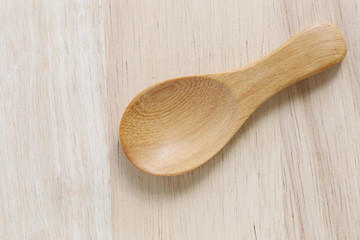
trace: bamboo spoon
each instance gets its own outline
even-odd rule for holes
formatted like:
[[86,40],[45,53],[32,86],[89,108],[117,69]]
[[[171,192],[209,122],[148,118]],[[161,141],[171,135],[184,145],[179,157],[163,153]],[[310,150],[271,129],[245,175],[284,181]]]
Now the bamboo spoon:
[[123,148],[130,161],[137,167],[150,174],[167,176],[183,174],[203,164],[220,151],[250,116],[262,103],[281,90],[303,79],[332,67],[343,59],[347,50],[346,44],[339,30],[334,26],[328,23],[318,23],[298,33],[278,48],[263,58],[249,65],[234,71],[207,75],[178,78],[159,83],[141,92],[133,99],[124,112],[120,126],[120,137]]

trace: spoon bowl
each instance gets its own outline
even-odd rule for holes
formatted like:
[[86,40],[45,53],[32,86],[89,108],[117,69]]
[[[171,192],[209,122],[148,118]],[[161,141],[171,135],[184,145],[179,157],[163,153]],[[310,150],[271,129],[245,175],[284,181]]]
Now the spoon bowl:
[[[238,104],[236,96],[230,88],[218,80],[204,77],[187,77],[167,81],[152,87],[131,102],[125,112],[121,125],[121,142],[126,148],[126,153],[129,159],[137,160],[132,162],[139,168],[147,172],[159,175],[180,173],[188,171],[187,164],[200,166],[220,150],[239,128],[238,111]],[[174,168],[173,162],[188,163]]]
[[284,88],[312,75],[327,69],[341,61],[347,52],[345,41],[337,28],[329,23],[318,23],[306,29],[294,36],[277,49],[258,61],[237,70],[221,73],[186,77],[169,80],[157,84],[141,92],[130,102],[123,115],[120,126],[120,139],[124,150],[128,158],[135,166],[148,173],[161,176],[178,175],[190,171],[203,164],[223,148],[223,147],[239,129],[250,115],[266,100]]

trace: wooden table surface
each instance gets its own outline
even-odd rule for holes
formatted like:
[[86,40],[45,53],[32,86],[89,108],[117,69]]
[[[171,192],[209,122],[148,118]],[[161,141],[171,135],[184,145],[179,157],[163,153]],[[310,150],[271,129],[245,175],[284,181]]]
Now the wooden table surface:
[[[360,8],[358,0],[288,0],[278,1],[274,0],[152,1],[98,0],[55,1],[35,0],[1,0],[0,6],[0,239],[180,239],[360,239],[360,28],[359,24]],[[277,94],[256,111],[226,147],[205,165],[189,173],[176,177],[158,177],[149,175],[135,168],[126,158],[119,142],[118,128],[123,111],[129,102],[138,92],[159,81],[180,76],[226,71],[245,65],[264,56],[300,30],[319,21],[328,21],[338,26],[347,41],[348,53],[343,62],[330,70],[305,80]]]

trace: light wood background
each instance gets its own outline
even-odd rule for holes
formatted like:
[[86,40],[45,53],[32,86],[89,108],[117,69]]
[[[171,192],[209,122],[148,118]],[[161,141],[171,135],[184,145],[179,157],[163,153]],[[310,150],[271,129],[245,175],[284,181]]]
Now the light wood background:
[[[274,0],[152,1],[96,0],[57,1],[23,0],[0,0],[0,239],[236,239],[360,239],[360,8],[358,0]],[[185,75],[202,74],[230,70],[254,61],[268,53],[301,29],[319,21],[328,21],[338,26],[348,43],[348,54],[339,66],[306,80],[279,93],[258,109],[226,147],[209,162],[193,172],[177,177],[155,177],[137,170],[126,158],[119,143],[118,129],[121,116],[129,101],[140,91],[158,81]]]

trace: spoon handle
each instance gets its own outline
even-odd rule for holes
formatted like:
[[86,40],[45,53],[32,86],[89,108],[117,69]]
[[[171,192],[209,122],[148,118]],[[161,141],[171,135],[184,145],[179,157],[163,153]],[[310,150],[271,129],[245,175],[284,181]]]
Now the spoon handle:
[[346,44],[340,31],[334,26],[329,23],[318,23],[301,31],[275,50],[263,58],[251,64],[230,73],[226,77],[225,82],[230,85],[237,92],[239,97],[244,97],[244,90],[258,97],[257,105],[261,103],[279,91],[299,81],[329,68],[340,62],[346,54],[347,50]]

